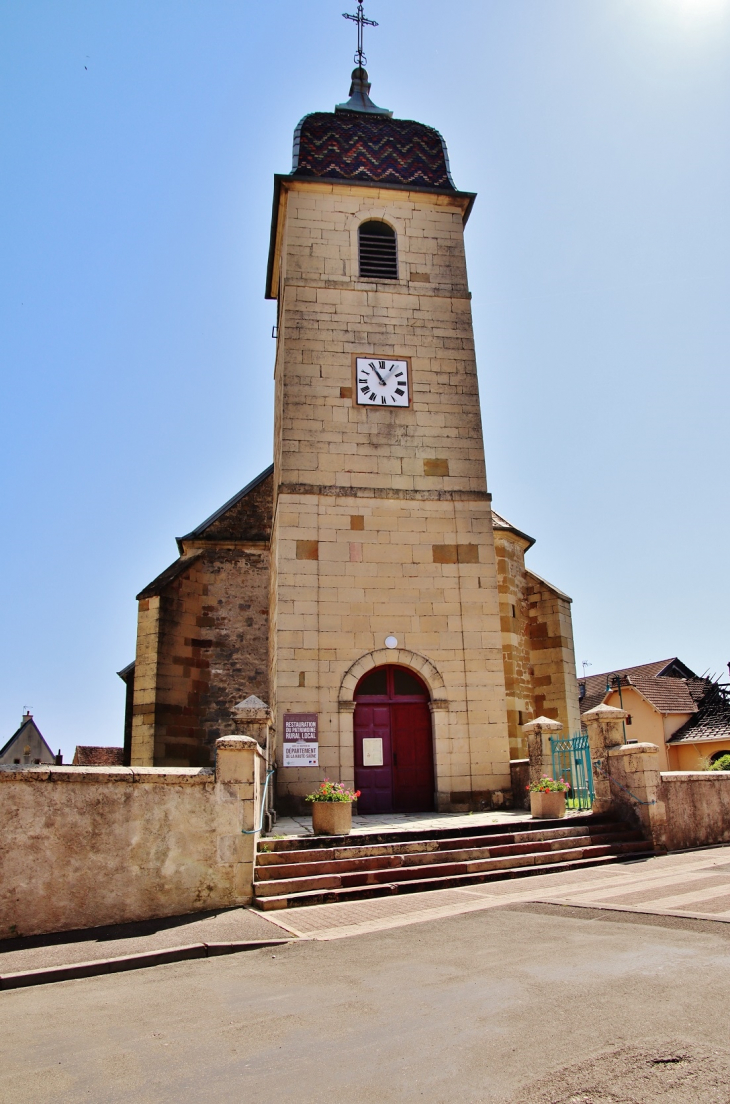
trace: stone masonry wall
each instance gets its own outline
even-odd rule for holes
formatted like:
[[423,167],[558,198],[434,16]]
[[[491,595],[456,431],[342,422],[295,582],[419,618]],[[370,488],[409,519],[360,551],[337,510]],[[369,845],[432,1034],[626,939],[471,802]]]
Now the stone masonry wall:
[[661,772],[657,798],[664,804],[666,820],[666,845],[668,850],[707,846],[730,842],[730,771],[699,771],[695,772]]
[[235,706],[251,694],[267,701],[269,693],[268,660],[269,546],[273,501],[273,480],[269,470],[211,519],[180,541],[182,556],[139,594],[138,635],[134,679],[132,761],[133,765],[204,766],[210,764],[216,738],[236,731],[238,723]]
[[535,710],[526,597],[527,580],[524,562],[525,540],[510,533],[496,529],[495,534],[501,632],[505,679],[507,714],[511,759],[521,759],[527,756],[527,742],[521,726],[541,714]]
[[165,585],[160,594],[140,599],[138,646],[135,673],[135,736],[131,763],[137,765],[194,766],[210,764],[216,738],[236,731],[237,724],[234,706],[251,694],[268,699],[268,548],[261,546],[243,547],[232,545],[204,547],[187,570]]
[[560,721],[565,736],[581,732],[581,727],[574,650],[570,599],[527,570],[526,596],[527,600],[531,664],[535,714]]
[[219,746],[217,770],[164,768],[0,767],[0,813],[3,825],[3,847],[0,851],[0,938],[99,926],[245,904],[251,901],[255,838],[240,831],[254,827],[260,806],[264,759],[253,739],[232,737]]
[[[321,769],[279,771],[280,795],[302,796],[325,771],[353,780],[352,715],[337,698],[345,673],[364,654],[382,648],[385,635],[394,634],[402,647],[428,659],[443,679],[448,693],[434,733],[438,807],[477,806],[495,788],[509,788],[509,760],[494,545],[485,476],[481,420],[463,239],[464,198],[298,180],[287,184],[285,226],[280,242],[275,471],[278,498],[274,525],[272,579],[272,663],[277,676],[272,692],[280,732],[283,711],[319,713]],[[408,409],[361,408],[353,400],[353,358],[356,354],[410,357],[412,403]],[[357,226],[366,218],[384,218],[398,233],[399,280],[379,283],[360,279],[357,270]]]

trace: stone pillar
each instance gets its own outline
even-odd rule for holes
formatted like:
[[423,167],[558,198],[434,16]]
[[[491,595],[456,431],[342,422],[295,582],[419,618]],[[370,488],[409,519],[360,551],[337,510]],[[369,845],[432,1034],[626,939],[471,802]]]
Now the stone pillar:
[[613,747],[624,746],[623,723],[628,715],[626,711],[603,704],[583,714],[582,720],[586,725],[588,732],[594,784],[593,813],[600,814],[607,812],[612,808],[613,800],[606,760],[608,751]]
[[[350,788],[354,789],[354,715],[356,704],[354,700],[346,701],[340,700],[338,704],[339,736],[340,781]],[[356,804],[352,811],[356,812]]]
[[437,811],[451,811],[451,791],[448,787],[444,789],[444,777],[448,778],[449,767],[442,761],[445,757],[439,753],[441,749],[449,747],[448,735],[449,725],[449,704],[447,700],[436,699],[430,701],[429,706],[432,719],[432,734],[434,753],[434,777],[435,791],[434,795],[435,807]]
[[274,757],[267,752],[271,751],[270,744],[270,736],[272,725],[272,715],[271,710],[266,703],[253,694],[235,707],[235,711],[239,719],[239,726],[242,734],[255,739],[259,746],[267,755],[267,761]]
[[543,775],[552,777],[552,763],[550,743],[550,736],[556,736],[563,730],[563,725],[558,721],[545,717],[540,717],[522,726],[522,730],[527,739],[529,763],[529,784],[537,783]]
[[622,818],[638,825],[655,851],[663,852],[667,851],[666,836],[666,808],[664,802],[659,800],[661,783],[659,749],[654,743],[633,743],[610,748],[607,752],[605,763],[612,797],[613,807]]
[[234,898],[237,903],[249,903],[253,896],[253,881],[257,834],[254,830],[259,828],[261,821],[261,798],[266,769],[266,760],[257,740],[250,736],[232,735],[216,740],[216,802],[218,806],[218,862],[234,864]]
[[[275,754],[272,714],[270,707],[255,695],[251,695],[235,707],[239,720],[240,733],[255,740],[264,755],[268,770],[274,766]],[[269,833],[276,819],[274,808],[274,799],[275,789],[273,775],[267,788],[264,815],[264,831]]]

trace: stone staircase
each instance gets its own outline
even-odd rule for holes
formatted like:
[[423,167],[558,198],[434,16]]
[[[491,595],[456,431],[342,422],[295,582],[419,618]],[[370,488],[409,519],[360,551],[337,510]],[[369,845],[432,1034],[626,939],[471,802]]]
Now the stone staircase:
[[262,911],[472,885],[494,880],[523,877],[541,873],[558,872],[646,856],[652,853],[641,833],[620,821],[587,813],[562,820],[538,821],[527,819],[514,823],[416,831],[386,831],[352,836],[264,838],[259,843],[254,880],[254,905]]

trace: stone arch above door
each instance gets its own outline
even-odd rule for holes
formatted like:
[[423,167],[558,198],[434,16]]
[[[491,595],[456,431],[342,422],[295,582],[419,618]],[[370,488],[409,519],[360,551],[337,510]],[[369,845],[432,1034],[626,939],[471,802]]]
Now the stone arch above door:
[[347,711],[355,708],[354,693],[360,679],[372,669],[388,664],[397,664],[411,669],[421,677],[430,692],[432,709],[448,709],[448,703],[444,681],[440,673],[433,663],[425,657],[403,648],[388,649],[384,648],[373,651],[362,656],[346,671],[341,683],[338,699],[340,710]]

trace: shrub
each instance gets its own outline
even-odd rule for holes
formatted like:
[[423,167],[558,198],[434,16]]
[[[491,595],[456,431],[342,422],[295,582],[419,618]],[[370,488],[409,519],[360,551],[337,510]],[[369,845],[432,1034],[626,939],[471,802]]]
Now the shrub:
[[725,753],[713,762],[711,764],[709,768],[710,770],[719,771],[725,771],[730,770],[730,753]]

